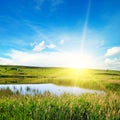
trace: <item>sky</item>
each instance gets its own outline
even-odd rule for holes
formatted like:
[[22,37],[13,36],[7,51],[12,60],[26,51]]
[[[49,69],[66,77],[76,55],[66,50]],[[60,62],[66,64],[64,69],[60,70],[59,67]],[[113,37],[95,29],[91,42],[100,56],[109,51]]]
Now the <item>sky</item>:
[[120,0],[1,0],[0,3],[0,65],[23,65],[30,66],[53,67],[67,67],[84,68],[111,69],[120,70],[120,6]]

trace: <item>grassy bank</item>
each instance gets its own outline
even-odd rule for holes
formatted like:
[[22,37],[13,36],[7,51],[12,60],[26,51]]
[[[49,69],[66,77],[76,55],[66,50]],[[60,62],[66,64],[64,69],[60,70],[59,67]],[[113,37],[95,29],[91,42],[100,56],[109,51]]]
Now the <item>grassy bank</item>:
[[0,99],[0,120],[47,120],[119,120],[120,118],[120,97],[114,93],[109,93],[111,94],[107,95],[87,94],[79,96],[70,95],[66,94],[63,95],[58,97],[59,96],[52,95],[49,93],[44,93],[43,95],[39,95],[31,96],[29,95],[23,96],[19,94],[15,94],[6,96],[3,95]]

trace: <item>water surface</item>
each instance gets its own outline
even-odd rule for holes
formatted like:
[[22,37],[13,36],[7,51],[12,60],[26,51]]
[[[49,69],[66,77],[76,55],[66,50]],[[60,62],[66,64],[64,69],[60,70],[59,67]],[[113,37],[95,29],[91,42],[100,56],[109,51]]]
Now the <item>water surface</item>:
[[59,96],[60,95],[65,93],[78,95],[88,93],[94,94],[93,93],[101,94],[105,94],[105,92],[104,91],[94,90],[86,89],[78,87],[72,87],[64,86],[60,86],[53,84],[8,84],[10,85],[2,84],[4,85],[0,85],[0,89],[5,89],[9,87],[13,92],[18,91],[22,94],[33,94],[31,95],[36,94],[42,94],[46,92],[50,92],[51,93]]

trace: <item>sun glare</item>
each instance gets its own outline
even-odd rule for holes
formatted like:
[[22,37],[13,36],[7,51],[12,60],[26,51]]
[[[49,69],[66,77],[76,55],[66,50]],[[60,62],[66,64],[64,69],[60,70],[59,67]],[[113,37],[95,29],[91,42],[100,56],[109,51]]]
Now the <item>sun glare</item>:
[[78,55],[78,54],[70,57],[73,59],[69,60],[70,67],[77,69],[87,68],[91,68],[90,67],[92,64],[92,57],[89,55]]

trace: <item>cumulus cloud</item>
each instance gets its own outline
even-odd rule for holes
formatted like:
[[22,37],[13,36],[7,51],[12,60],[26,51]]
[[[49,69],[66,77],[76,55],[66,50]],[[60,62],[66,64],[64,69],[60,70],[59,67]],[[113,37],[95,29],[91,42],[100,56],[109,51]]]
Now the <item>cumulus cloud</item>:
[[43,41],[38,44],[34,46],[33,51],[38,52],[39,52],[46,48],[45,41]]
[[106,57],[113,56],[119,54],[120,54],[120,47],[113,47],[109,49],[108,49],[105,55]]
[[56,48],[56,45],[54,44],[47,44],[49,45],[45,44],[45,41],[43,41],[38,44],[35,42],[31,43],[31,46],[35,47],[33,49],[34,52],[40,52],[45,49],[47,48],[52,49]]
[[118,69],[119,71],[120,67],[120,55],[119,57],[120,53],[120,47],[113,47],[109,49],[108,49],[106,53],[105,54],[105,61],[104,62],[107,67],[107,68],[112,69]]

